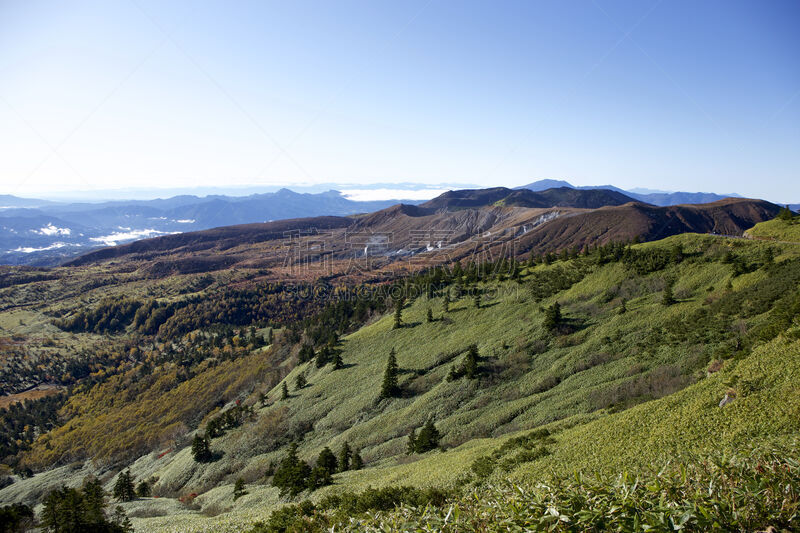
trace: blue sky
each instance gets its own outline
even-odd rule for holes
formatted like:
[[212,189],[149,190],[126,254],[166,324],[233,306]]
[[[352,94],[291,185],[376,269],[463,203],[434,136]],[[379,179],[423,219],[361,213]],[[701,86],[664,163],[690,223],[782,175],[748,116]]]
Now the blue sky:
[[542,178],[566,179],[577,185],[606,184],[674,190],[733,192],[783,202],[800,202],[800,31],[799,2],[675,1],[376,2],[176,2],[141,0],[82,2],[0,0],[0,193],[39,196],[62,191],[112,188],[413,182],[516,186]]

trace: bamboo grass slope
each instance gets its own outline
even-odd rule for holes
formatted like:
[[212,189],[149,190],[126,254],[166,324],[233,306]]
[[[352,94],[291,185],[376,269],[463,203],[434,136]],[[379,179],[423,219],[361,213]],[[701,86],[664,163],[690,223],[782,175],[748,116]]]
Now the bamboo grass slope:
[[[603,246],[587,254],[549,254],[526,261],[458,269],[433,283],[424,275],[403,282],[429,288],[403,302],[373,302],[346,319],[336,318],[338,337],[329,339],[320,322],[227,331],[204,325],[186,332],[173,320],[170,331],[182,331],[121,371],[73,389],[60,412],[63,424],[35,438],[20,454],[20,465],[42,470],[78,461],[112,487],[118,471],[128,467],[137,480],[151,480],[152,497],[122,503],[137,531],[226,531],[375,530],[591,530],[598,523],[603,529],[656,531],[796,527],[798,479],[796,439],[800,425],[800,246],[788,243],[786,229],[772,221],[753,227],[753,240],[687,233],[647,244]],[[332,484],[290,496],[272,486],[272,475],[293,444],[299,460],[313,465],[326,446],[336,454],[346,445],[363,459],[363,468],[332,473]],[[44,472],[0,490],[0,502],[28,502],[56,477]],[[214,293],[213,279],[193,285],[196,276],[172,281],[187,287],[197,309]],[[115,342],[143,345],[133,326],[115,323]],[[436,429],[438,446],[410,446],[409,434]],[[195,436],[206,436],[210,455],[203,461],[193,459],[190,445]],[[134,300],[162,289],[137,280]],[[753,488],[752,468],[763,469],[762,489]],[[72,331],[65,339],[98,339],[95,333]],[[93,302],[115,309],[107,291]],[[181,302],[181,292],[172,292],[171,301]],[[386,365],[392,353],[397,366]]]

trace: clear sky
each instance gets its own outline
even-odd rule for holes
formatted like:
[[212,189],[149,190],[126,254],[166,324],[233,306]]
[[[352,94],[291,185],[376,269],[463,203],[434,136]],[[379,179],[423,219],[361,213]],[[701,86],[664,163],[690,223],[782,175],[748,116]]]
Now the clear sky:
[[452,182],[514,186],[544,178],[565,179],[577,185],[607,184],[674,190],[732,192],[783,202],[800,202],[800,2],[771,0],[519,1],[218,1],[116,0],[78,1],[0,0],[0,193],[34,196],[60,191],[136,187],[264,185],[301,183]]

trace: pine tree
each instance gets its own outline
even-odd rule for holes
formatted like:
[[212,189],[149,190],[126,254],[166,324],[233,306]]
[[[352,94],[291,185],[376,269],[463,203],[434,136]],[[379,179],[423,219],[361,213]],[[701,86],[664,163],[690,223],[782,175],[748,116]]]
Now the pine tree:
[[137,485],[136,490],[136,495],[141,498],[149,497],[151,494],[151,488],[149,483],[145,479]]
[[428,323],[432,323],[434,320],[433,313],[431,309],[429,308],[427,309],[426,320]]
[[213,459],[213,455],[210,449],[210,443],[208,437],[196,434],[193,440],[191,450],[194,460],[201,463],[209,462]]
[[791,222],[793,221],[793,215],[787,204],[784,208],[783,207],[780,211],[777,218],[784,221]]
[[338,462],[335,456],[329,447],[325,447],[320,453],[316,463],[316,467],[321,467],[328,471],[331,475],[337,472],[338,466]]
[[402,313],[404,302],[404,298],[400,297],[395,301],[394,321],[393,324],[393,329],[398,329],[402,327]]
[[341,353],[337,350],[335,350],[333,355],[332,362],[334,370],[338,370],[344,368],[343,358],[342,360]]
[[284,495],[288,493],[295,496],[304,490],[308,485],[308,479],[311,474],[311,469],[309,465],[297,457],[297,444],[293,442],[290,446],[287,456],[283,459],[273,475],[272,485],[281,489],[281,494]]
[[448,313],[449,311],[449,306],[451,301],[450,298],[449,288],[446,288],[444,294],[442,307],[443,313]]
[[301,347],[298,354],[299,363],[303,363],[309,361],[314,358],[315,354],[314,350],[312,346],[304,343]]
[[133,533],[134,529],[132,524],[130,520],[127,516],[122,507],[118,505],[115,509],[111,519],[111,524],[115,525],[117,529],[120,533]]
[[308,478],[306,487],[310,490],[315,490],[324,486],[332,484],[333,480],[330,472],[324,468],[319,466],[312,468]]
[[289,395],[288,388],[285,382],[282,383],[281,394],[281,400],[285,400],[289,398]]
[[330,361],[331,355],[331,350],[327,345],[322,347],[317,354],[315,361],[315,365],[317,368],[321,368],[325,366]]
[[236,480],[233,491],[233,496],[235,502],[238,498],[247,494],[245,488],[245,484],[244,479],[240,477]]
[[415,451],[418,453],[423,453],[437,448],[439,443],[440,435],[431,417],[426,423],[420,431],[415,441]]
[[353,452],[350,468],[352,470],[360,470],[363,466],[363,460],[358,450]]
[[561,308],[560,303],[556,302],[545,311],[544,328],[551,331],[558,327],[562,321]]
[[89,523],[85,514],[83,495],[78,489],[63,487],[49,492],[44,502],[44,507],[40,516],[41,525],[48,531],[76,533],[84,531]]
[[392,348],[387,362],[380,394],[380,398],[387,398],[394,397],[399,393],[398,382],[398,369],[394,347]]
[[304,372],[302,372],[297,375],[295,382],[295,387],[296,391],[298,391],[304,388],[307,384],[307,380]]
[[417,440],[416,429],[412,429],[408,436],[407,445],[407,454],[411,455],[417,452]]
[[473,343],[469,348],[464,363],[464,373],[467,378],[474,379],[478,377],[479,369],[479,358],[477,346]]
[[481,296],[480,292],[476,289],[476,291],[473,297],[473,301],[474,307],[479,309],[481,306]]
[[352,456],[352,452],[348,442],[346,440],[340,451],[338,461],[338,471],[342,472],[346,471],[350,469],[350,461]]
[[95,524],[102,524],[105,520],[105,515],[104,511],[106,494],[101,482],[96,478],[91,477],[84,480],[84,484],[82,489],[85,509],[85,515],[88,523]]
[[626,299],[622,298],[621,303],[618,313],[621,315],[621,314],[625,314],[627,312]]
[[134,478],[128,469],[119,474],[113,490],[113,496],[119,501],[125,501],[125,502],[134,500],[136,497],[134,482]]

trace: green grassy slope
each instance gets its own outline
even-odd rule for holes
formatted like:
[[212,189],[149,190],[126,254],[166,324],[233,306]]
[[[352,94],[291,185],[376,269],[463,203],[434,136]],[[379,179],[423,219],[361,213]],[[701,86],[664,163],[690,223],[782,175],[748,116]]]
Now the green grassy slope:
[[[535,273],[564,269],[584,269],[585,277],[570,288],[537,302],[529,289],[537,274],[523,275],[523,282],[491,282],[481,287],[496,295],[477,310],[469,297],[454,301],[443,318],[441,298],[418,298],[403,311],[404,328],[392,329],[392,316],[385,317],[342,339],[343,369],[315,368],[313,361],[298,366],[285,379],[292,396],[280,401],[280,384],[268,394],[273,404],[258,410],[259,420],[279,420],[277,428],[304,428],[299,455],[310,463],[325,445],[337,450],[346,440],[362,453],[368,468],[335,476],[336,484],[311,495],[315,498],[340,491],[392,485],[449,486],[469,478],[470,465],[524,430],[544,425],[554,433],[544,457],[496,468],[492,475],[526,481],[573,469],[639,468],[693,451],[733,448],[798,432],[796,383],[798,343],[784,338],[763,344],[774,301],[762,310],[735,298],[753,287],[763,293],[778,272],[793,271],[797,250],[790,245],[774,247],[778,268],[760,264],[767,244],[694,235],[686,235],[636,247],[640,250],[670,249],[680,243],[686,259],[655,272],[639,275],[621,263],[581,266],[582,259],[535,267]],[[283,446],[250,455],[238,445],[235,464],[246,464],[251,495],[234,504],[230,496],[232,476],[206,498],[215,508],[230,512],[210,520],[186,513],[186,528],[218,527],[264,516],[280,502],[259,474],[285,454]],[[446,451],[416,456],[404,455],[409,430],[420,427],[430,415],[436,419]],[[403,397],[387,400],[377,399],[389,350],[396,349]],[[477,343],[483,372],[479,380],[446,380],[450,369],[461,364],[467,346]],[[555,335],[544,330],[542,309],[559,300],[572,329]],[[243,439],[257,441],[261,431],[258,421],[213,441],[213,447],[223,450]],[[729,251],[741,258],[751,271],[734,277],[725,257]],[[665,307],[661,302],[665,280],[673,280],[677,304]],[[175,473],[170,463],[155,471],[163,485],[174,484]],[[169,523],[167,517],[140,520],[136,523],[157,529]],[[737,400],[721,410],[717,405],[726,392],[737,393]],[[299,372],[305,372],[309,384],[298,392],[293,385]],[[723,369],[707,377],[706,369],[718,359]],[[427,308],[433,309],[436,322],[426,323]],[[768,407],[780,410],[775,416],[762,416]],[[513,459],[518,452],[512,449],[502,459]],[[628,312],[619,313],[623,297]]]
[[[508,478],[525,483],[580,470],[639,470],[675,457],[788,440],[800,429],[797,393],[800,350],[796,332],[800,247],[790,244],[689,234],[635,246],[634,259],[594,255],[523,268],[520,281],[493,278],[476,284],[483,294],[480,309],[467,294],[458,298],[455,284],[449,311],[444,313],[442,295],[417,297],[403,309],[403,327],[394,330],[391,313],[340,339],[343,369],[316,368],[314,361],[295,365],[298,347],[262,348],[226,360],[213,358],[187,373],[171,362],[145,370],[135,366],[92,388],[75,393],[66,407],[72,417],[66,425],[36,441],[28,457],[32,464],[45,464],[84,451],[111,464],[128,439],[143,448],[129,458],[136,479],[155,478],[154,498],[125,504],[139,531],[240,531],[286,502],[269,483],[268,467],[284,458],[289,442],[298,441],[300,458],[312,463],[326,445],[337,451],[346,442],[361,453],[366,468],[335,475],[333,485],[299,497],[317,499],[340,492],[402,484],[439,487],[463,486],[478,481],[470,466],[482,457],[490,466],[480,473],[496,481]],[[202,432],[210,414],[232,406],[236,400],[253,407],[254,417],[210,442],[219,460],[196,464],[187,446],[195,430]],[[406,452],[407,435],[431,417],[437,422],[443,450],[408,456]],[[378,399],[389,351],[396,350],[401,394],[395,399]],[[481,377],[448,379],[452,370],[460,368],[470,344],[478,345]],[[556,332],[545,328],[545,310],[558,301],[565,321]],[[0,500],[36,485],[38,476],[0,491]],[[233,482],[243,476],[249,495],[233,501]],[[537,427],[549,430],[550,437],[519,440]],[[663,305],[665,287],[670,286],[676,303]],[[723,409],[717,406],[726,393],[737,398]],[[297,391],[294,383],[301,372],[309,384]],[[115,480],[110,473],[103,478],[109,489]],[[199,427],[186,427],[187,420],[201,420]],[[284,383],[291,396],[280,399]],[[426,322],[429,308],[436,320]]]
[[752,228],[746,231],[744,235],[758,239],[762,239],[795,242],[800,242],[800,223],[796,217],[791,223],[785,220],[777,219],[759,223]]

